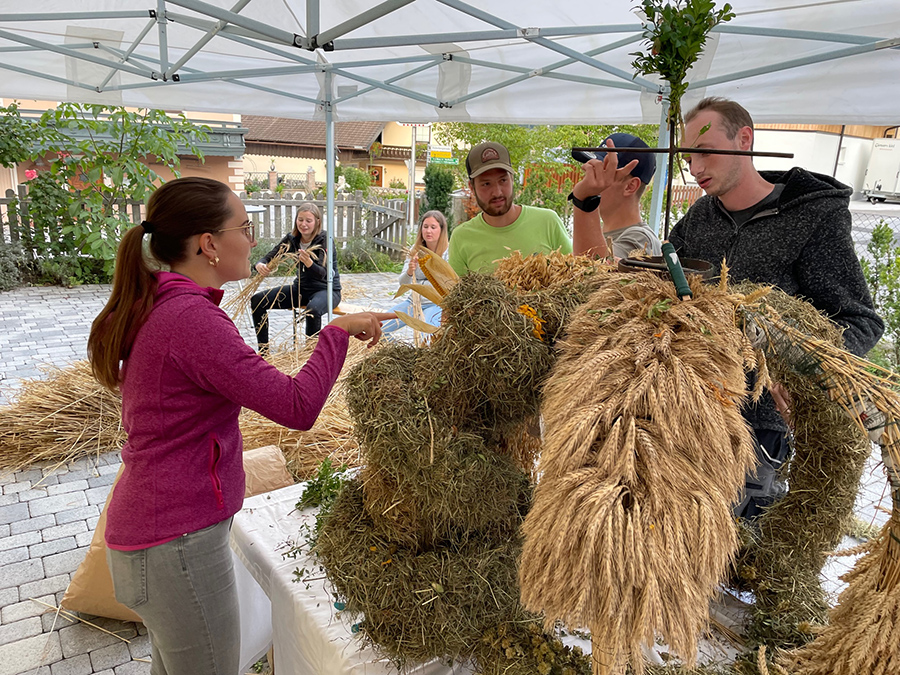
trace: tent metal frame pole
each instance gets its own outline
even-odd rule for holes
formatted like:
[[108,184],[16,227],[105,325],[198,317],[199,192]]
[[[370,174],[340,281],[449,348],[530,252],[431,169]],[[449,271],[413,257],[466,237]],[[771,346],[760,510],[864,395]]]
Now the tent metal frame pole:
[[[434,67],[443,62],[443,58],[436,56],[432,63],[427,63],[421,66],[388,79],[384,80],[385,84],[390,84]],[[373,86],[369,86],[358,91],[335,99],[333,103],[337,104],[364,94],[377,89]]]
[[[268,93],[275,94],[287,98],[312,104],[317,106],[321,104],[321,100],[265,86],[239,80],[229,79],[224,79],[223,81],[234,85]],[[158,83],[150,81],[123,85],[118,85],[106,88],[106,91],[114,91],[144,88],[158,86]],[[188,73],[201,73],[202,71],[186,67],[182,69]],[[152,62],[152,59],[139,55],[134,55],[134,59],[145,60]]]
[[156,19],[158,32],[159,50],[159,71],[163,80],[167,79],[166,74],[169,66],[168,53],[167,21],[166,14],[166,0],[157,0],[157,8]]
[[[649,223],[654,232],[659,233],[663,204],[664,193],[667,185],[667,155],[663,153],[658,153],[655,159],[656,163],[655,180],[653,191]],[[661,115],[658,133],[658,148],[669,148],[668,120],[668,107],[663,99],[661,106]]]
[[319,0],[307,0],[306,5],[306,27],[307,35],[312,36],[318,34],[320,30],[320,5]]
[[120,11],[112,10],[110,11],[76,12],[32,13],[8,13],[0,14],[0,23],[23,21],[49,21],[118,19],[145,18],[149,16],[147,10],[130,10]]
[[[129,60],[134,51],[140,44],[150,31],[155,25],[155,20],[151,19],[146,24],[144,28],[132,42],[128,49],[119,56],[119,63],[131,62]],[[104,80],[98,87],[98,91],[102,91],[117,73],[118,69],[115,67],[111,67],[109,72]]]
[[325,99],[323,103],[325,116],[326,138],[326,226],[327,249],[326,253],[327,275],[327,316],[329,323],[332,319],[333,311],[333,268],[335,252],[334,247],[334,213],[335,209],[334,198],[335,150],[335,131],[333,114],[332,93],[333,74],[327,70],[324,74],[324,85]]
[[[223,20],[218,20],[215,25],[202,37],[174,64],[166,69],[165,74],[166,78],[170,78],[174,74],[216,36],[228,23]],[[238,14],[252,0],[238,0],[236,4],[231,7],[231,11]]]
[[200,0],[163,0],[171,4],[193,10],[199,13],[246,29],[284,44],[294,46],[302,46],[306,39],[293,33],[276,28],[266,23],[243,16]]
[[436,107],[447,107],[446,103],[440,101],[434,97],[421,94],[408,89],[387,84],[358,74],[345,71],[329,64],[326,71],[341,75],[343,77],[376,87]]
[[16,72],[26,75],[41,79],[59,83],[87,90],[93,92],[97,92],[97,88],[93,86],[66,78],[51,75],[48,73],[39,72],[9,64],[0,63],[0,69]]
[[651,90],[657,89],[658,85],[628,72],[592,58],[578,51],[539,36],[526,28],[519,28],[506,21],[458,0],[436,0],[440,3],[488,23],[501,28],[509,29],[513,28],[521,31],[521,35],[527,40],[551,50],[628,81],[638,83]]
[[[60,54],[75,59],[86,61],[107,67],[114,67],[142,78],[147,78],[147,73],[127,64],[116,64],[108,59],[81,52],[65,47],[17,35],[8,31],[0,29],[0,38],[6,39],[13,42]],[[96,92],[96,85],[90,86],[83,84],[77,86],[88,87]],[[160,74],[154,72],[153,75],[160,76]]]
[[[497,30],[428,34],[370,38],[341,38],[333,41],[334,51],[403,46],[415,46],[426,44],[487,41],[522,38],[524,31],[534,29],[510,28],[502,28]],[[638,24],[621,24],[608,26],[588,26],[552,27],[535,29],[540,37],[562,37],[584,35],[595,35],[613,33],[637,33],[640,38],[642,27]]]
[[844,48],[781,62],[767,66],[750,69],[690,83],[689,89],[696,89],[761,75],[842,58],[900,46],[900,38],[878,40],[867,44]]
[[[118,50],[99,42],[96,47],[91,47],[115,57],[117,63],[124,63],[122,50]],[[156,72],[150,67],[142,64],[129,61],[129,65],[144,70],[146,77],[151,78],[153,73]],[[152,60],[148,61],[155,66],[157,62]],[[114,75],[115,69],[115,63],[111,68]]]
[[330,43],[335,39],[365,25],[374,20],[387,15],[415,1],[416,0],[386,0],[386,1],[361,13],[342,23],[319,34],[311,34],[311,48],[322,47]]
[[238,78],[249,78],[292,75],[309,73],[321,70],[322,66],[312,65],[297,65],[295,66],[280,66],[268,68],[262,68],[250,70],[244,69],[225,71],[187,73],[179,77],[181,82],[188,82],[211,81]]
[[712,28],[711,32],[737,34],[767,37],[772,37],[855,44],[864,44],[879,40],[881,38],[864,36],[832,33],[828,32],[760,27],[738,26],[726,24],[719,24]]

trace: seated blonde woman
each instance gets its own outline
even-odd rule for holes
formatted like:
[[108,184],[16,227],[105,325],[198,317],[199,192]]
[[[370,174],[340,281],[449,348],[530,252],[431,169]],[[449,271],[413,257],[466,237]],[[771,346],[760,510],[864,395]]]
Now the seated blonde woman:
[[[445,216],[439,211],[433,210],[425,213],[422,218],[417,235],[416,243],[446,260],[448,258],[449,238],[447,222]],[[428,280],[418,264],[417,258],[413,255],[407,260],[399,279],[400,285],[414,283],[429,284]],[[421,302],[422,320],[429,324],[436,326],[440,325],[441,313],[441,307],[435,304],[423,296],[416,294]],[[408,297],[392,309],[414,316],[412,304],[414,298]],[[385,333],[395,331],[404,325],[398,318],[385,323],[381,329]]]

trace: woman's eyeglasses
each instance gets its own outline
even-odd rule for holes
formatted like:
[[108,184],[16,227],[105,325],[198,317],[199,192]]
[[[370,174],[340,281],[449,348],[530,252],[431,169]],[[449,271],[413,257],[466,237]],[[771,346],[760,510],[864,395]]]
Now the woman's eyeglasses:
[[246,237],[251,241],[256,241],[256,225],[247,219],[242,225],[218,230],[215,232],[222,232],[239,229],[243,230]]

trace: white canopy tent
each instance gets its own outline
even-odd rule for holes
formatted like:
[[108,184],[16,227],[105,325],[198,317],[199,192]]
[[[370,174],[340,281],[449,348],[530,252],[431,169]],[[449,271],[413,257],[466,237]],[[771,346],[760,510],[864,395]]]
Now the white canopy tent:
[[[326,120],[329,185],[333,183],[334,121],[391,119],[406,122],[467,121],[531,124],[598,123],[661,123],[663,82],[633,75],[630,53],[639,50],[642,27],[635,0],[492,0],[475,4],[457,0],[81,0],[41,0],[30,13],[20,0],[0,0],[0,97],[74,101],[177,110],[201,110]],[[740,101],[759,122],[895,124],[900,110],[900,6],[899,0],[731,0],[737,18],[713,30],[705,54],[692,71],[685,108],[704,95],[720,95]],[[334,213],[329,189],[328,214]]]

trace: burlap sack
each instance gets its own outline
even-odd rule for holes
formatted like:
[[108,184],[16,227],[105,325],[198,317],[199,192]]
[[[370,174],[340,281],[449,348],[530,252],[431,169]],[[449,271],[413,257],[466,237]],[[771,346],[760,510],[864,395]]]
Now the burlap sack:
[[[140,617],[115,599],[112,581],[106,560],[105,527],[108,505],[117,481],[122,472],[121,466],[95,529],[86,557],[73,576],[60,605],[67,610],[126,621],[140,622]],[[281,488],[293,483],[283,455],[277,446],[272,445],[244,452],[243,456],[246,479],[245,497]]]

